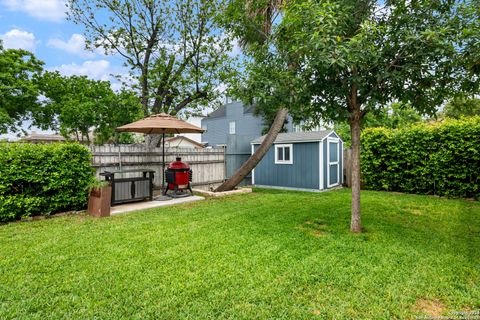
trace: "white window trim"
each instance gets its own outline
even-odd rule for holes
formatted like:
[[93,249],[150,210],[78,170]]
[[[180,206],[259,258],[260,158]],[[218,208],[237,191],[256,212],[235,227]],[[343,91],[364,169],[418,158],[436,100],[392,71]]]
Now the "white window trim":
[[[340,183],[340,142],[339,144],[340,139],[328,137],[327,140],[327,161],[328,165],[327,172],[327,184],[328,188],[339,185]],[[338,143],[337,144],[337,161],[335,162],[331,162],[330,159],[330,142]],[[337,165],[337,182],[333,184],[330,184],[330,171],[331,165]]]
[[[275,144],[275,164],[293,164],[293,144]],[[278,151],[280,148],[281,148],[289,147],[290,153],[290,155],[289,160],[278,160]]]
[[[255,185],[255,169],[256,168],[252,169],[252,185]],[[253,155],[255,151],[255,146],[253,143],[251,146],[251,154]]]
[[[236,134],[236,121],[229,121],[229,134]],[[233,126],[232,125],[233,123]],[[232,129],[233,128],[233,131]]]
[[324,168],[323,159],[323,141],[320,141],[319,144],[319,189],[322,190],[324,189],[324,182],[323,177],[324,173],[323,168]]

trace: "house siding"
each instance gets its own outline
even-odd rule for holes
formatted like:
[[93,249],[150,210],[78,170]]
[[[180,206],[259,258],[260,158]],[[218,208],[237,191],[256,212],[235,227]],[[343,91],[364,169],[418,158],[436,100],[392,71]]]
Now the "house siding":
[[[258,185],[307,189],[319,190],[319,161],[318,142],[308,142],[304,143],[293,143],[293,164],[275,164],[275,149],[273,145],[257,166],[255,170],[255,184]],[[254,145],[255,151],[260,145]]]
[[[214,147],[221,145],[226,145],[226,178],[231,177],[236,170],[248,159],[251,154],[251,147],[250,142],[254,139],[262,135],[264,127],[263,119],[254,115],[252,112],[246,112],[243,104],[237,101],[225,105],[225,116],[208,118],[202,119],[202,127],[206,127],[207,131],[202,134],[202,142]],[[229,134],[229,125],[230,121],[236,121],[235,134]],[[293,125],[290,116],[286,128],[288,132],[293,132]],[[251,174],[247,176],[240,185],[251,184]]]

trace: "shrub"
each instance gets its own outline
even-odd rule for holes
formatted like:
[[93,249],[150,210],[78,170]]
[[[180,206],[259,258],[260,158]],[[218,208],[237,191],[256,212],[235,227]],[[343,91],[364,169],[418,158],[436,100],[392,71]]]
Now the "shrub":
[[362,178],[366,189],[397,191],[412,193],[429,194],[458,197],[480,197],[480,116],[458,120],[450,119],[432,124],[424,123],[401,129],[374,128],[365,130],[362,135]]
[[47,215],[62,211],[80,209],[86,207],[89,186],[94,178],[91,163],[91,154],[87,148],[78,144],[47,144],[3,143],[0,146],[0,221],[7,221],[35,215]]

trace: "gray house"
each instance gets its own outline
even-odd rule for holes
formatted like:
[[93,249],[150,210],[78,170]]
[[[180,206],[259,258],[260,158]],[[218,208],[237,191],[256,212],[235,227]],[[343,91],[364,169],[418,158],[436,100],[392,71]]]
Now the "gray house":
[[[254,115],[254,106],[244,106],[242,102],[236,101],[224,105],[210,114],[206,117],[202,119],[202,127],[205,131],[202,135],[202,143],[212,147],[226,147],[226,173],[228,178],[248,159],[251,154],[251,147],[250,142],[254,139],[262,135],[262,131],[264,127],[263,119]],[[286,126],[288,132],[294,131],[291,119]],[[247,176],[243,184],[251,184],[251,176]]]
[[[285,133],[279,134],[273,145],[264,157],[252,172],[252,184],[257,186],[290,189],[306,190],[313,191],[323,191],[343,184],[343,142],[339,136],[332,130],[322,130],[324,131]],[[254,139],[251,143],[251,153],[253,153],[263,140],[265,136]]]

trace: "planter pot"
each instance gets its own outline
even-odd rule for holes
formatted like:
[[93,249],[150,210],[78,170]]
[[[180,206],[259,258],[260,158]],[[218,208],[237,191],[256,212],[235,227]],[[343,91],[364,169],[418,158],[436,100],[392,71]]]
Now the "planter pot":
[[98,217],[103,217],[110,216],[111,192],[111,186],[107,186],[99,188],[93,188],[90,192],[87,212],[93,216]]

